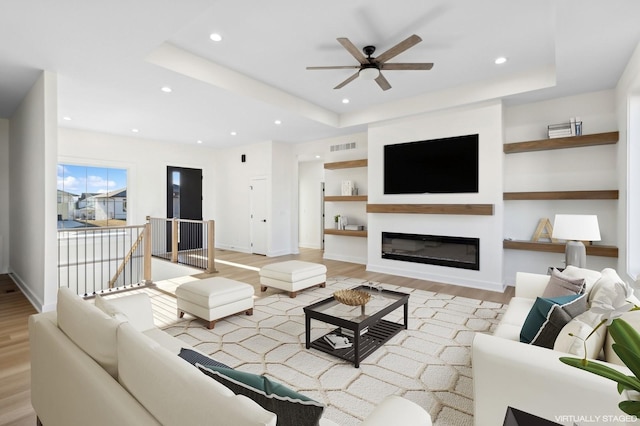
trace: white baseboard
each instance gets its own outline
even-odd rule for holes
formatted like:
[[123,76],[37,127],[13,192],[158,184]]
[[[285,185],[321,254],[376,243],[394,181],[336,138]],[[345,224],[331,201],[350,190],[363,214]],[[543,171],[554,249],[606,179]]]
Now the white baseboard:
[[365,258],[347,256],[341,255],[337,255],[325,252],[323,256],[324,259],[341,261],[346,262],[366,265],[367,263],[367,259]]
[[8,274],[9,276],[16,285],[38,312],[42,312],[49,311],[55,309],[55,305],[53,306],[43,306],[43,303],[37,295],[33,293],[33,292],[15,272],[10,271]]
[[475,280],[470,280],[462,278],[436,274],[431,274],[421,273],[400,268],[383,267],[383,266],[367,264],[367,271],[383,273],[392,275],[396,275],[416,279],[425,280],[471,288],[491,291],[503,293],[507,285],[499,283]]

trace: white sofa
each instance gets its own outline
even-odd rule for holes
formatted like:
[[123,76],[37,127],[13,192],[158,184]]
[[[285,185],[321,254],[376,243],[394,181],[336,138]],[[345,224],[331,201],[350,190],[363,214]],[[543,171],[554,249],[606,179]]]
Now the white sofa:
[[[558,359],[566,355],[581,358],[584,353],[582,341],[568,335],[570,331],[585,338],[602,317],[589,310],[595,300],[605,302],[616,292],[615,287],[620,279],[614,270],[606,269],[601,272],[577,268],[570,266],[563,272],[570,276],[585,278],[586,288],[589,309],[564,327],[555,341],[553,350],[520,342],[520,331],[537,297],[542,295],[550,279],[549,275],[518,273],[515,286],[515,294],[493,335],[477,333],[472,345],[473,382],[474,386],[474,419],[477,426],[502,425],[509,406],[564,425],[585,424],[601,424],[622,425],[634,420],[625,415],[616,405],[624,398],[618,394],[615,382],[564,364]],[[587,357],[620,362],[611,350],[606,328],[602,327],[602,333],[597,333],[588,339]],[[603,361],[598,361],[631,375],[627,367]],[[637,320],[637,315],[631,318]]]
[[[81,299],[66,288],[59,289],[57,311],[32,315],[29,320],[29,331],[31,362],[31,400],[39,421],[46,426],[67,425],[232,425],[237,426],[276,425],[276,415],[245,396],[235,394],[228,388],[207,376],[177,355],[181,349],[190,346],[154,327],[151,303],[146,293],[110,299],[107,303],[96,300],[103,310]],[[394,418],[407,425],[430,425],[429,414],[417,405],[405,399],[391,396],[379,405],[363,424],[369,426],[379,426]],[[336,425],[328,419],[321,419],[319,425],[324,426]]]

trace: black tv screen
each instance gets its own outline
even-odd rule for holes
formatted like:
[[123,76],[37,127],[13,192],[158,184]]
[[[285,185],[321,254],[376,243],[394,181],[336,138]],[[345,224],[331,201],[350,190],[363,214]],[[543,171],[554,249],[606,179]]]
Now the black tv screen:
[[478,193],[478,164],[479,134],[469,135],[403,143],[384,146],[384,194],[458,193]]

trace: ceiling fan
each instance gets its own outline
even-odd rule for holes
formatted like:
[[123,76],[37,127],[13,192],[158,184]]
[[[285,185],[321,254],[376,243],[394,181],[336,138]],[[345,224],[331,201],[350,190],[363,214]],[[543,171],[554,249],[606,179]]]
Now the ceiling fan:
[[360,76],[366,79],[375,80],[382,90],[387,90],[392,87],[380,71],[385,70],[429,70],[433,67],[434,63],[387,63],[387,61],[398,55],[422,41],[420,37],[414,34],[376,57],[371,56],[376,50],[375,46],[364,46],[363,53],[347,38],[337,38],[338,42],[358,61],[360,65],[344,66],[321,66],[307,67],[306,70],[343,69],[358,69],[357,72],[335,87],[333,89],[340,89]]

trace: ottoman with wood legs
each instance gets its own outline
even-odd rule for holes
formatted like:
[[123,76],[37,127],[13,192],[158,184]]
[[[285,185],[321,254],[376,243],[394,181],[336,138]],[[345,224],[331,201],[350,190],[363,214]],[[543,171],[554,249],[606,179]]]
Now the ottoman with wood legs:
[[178,317],[182,318],[185,312],[208,321],[208,328],[213,329],[217,320],[237,313],[244,312],[248,315],[253,315],[253,305],[254,288],[252,285],[222,277],[214,277],[187,282],[176,288],[177,308]]
[[302,261],[294,260],[290,260],[267,265],[261,268],[259,273],[260,277],[261,291],[265,292],[268,287],[276,288],[288,292],[291,298],[296,297],[298,291],[306,289],[314,286],[325,287],[326,283],[326,275],[327,269],[325,265]]

